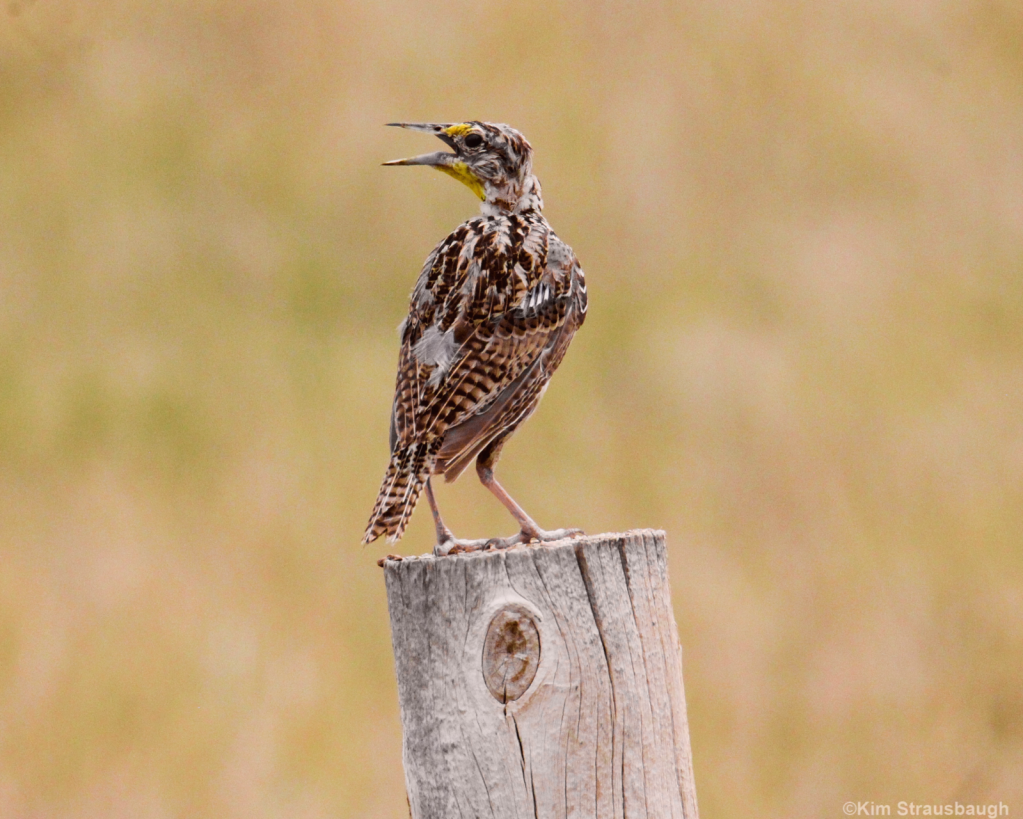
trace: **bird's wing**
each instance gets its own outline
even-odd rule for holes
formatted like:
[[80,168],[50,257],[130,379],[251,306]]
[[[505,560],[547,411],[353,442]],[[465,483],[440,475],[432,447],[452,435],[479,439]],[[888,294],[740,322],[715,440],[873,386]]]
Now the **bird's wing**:
[[577,264],[570,250],[555,237],[543,221],[521,224],[513,219],[510,232],[493,229],[491,223],[479,218],[465,223],[441,244],[431,256],[413,293],[409,316],[403,328],[393,416],[394,448],[437,439],[449,429],[487,412],[539,360],[561,331],[571,310],[572,271]]

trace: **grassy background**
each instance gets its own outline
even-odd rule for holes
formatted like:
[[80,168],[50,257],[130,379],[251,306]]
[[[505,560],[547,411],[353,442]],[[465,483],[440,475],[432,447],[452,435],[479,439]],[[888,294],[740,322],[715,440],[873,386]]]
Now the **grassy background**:
[[[1023,813],[1023,142],[1023,12],[1017,2],[690,2],[641,6],[578,2],[253,2],[5,0],[0,10],[0,815],[14,817],[405,817],[398,711],[377,545],[357,546],[384,469],[399,324],[420,263],[438,240],[477,209],[468,191],[435,172],[380,167],[380,161],[435,149],[424,136],[381,128],[386,121],[488,119],[513,123],[532,140],[552,223],[588,271],[591,313],[537,415],[508,446],[498,474],[542,525],[613,531],[638,526],[666,527],[686,673],[698,789],[703,817],[837,817],[845,800],[1003,801]],[[439,490],[449,524],[464,537],[511,533],[509,516],[470,478]],[[428,511],[420,509],[400,549],[419,554],[432,544]]]

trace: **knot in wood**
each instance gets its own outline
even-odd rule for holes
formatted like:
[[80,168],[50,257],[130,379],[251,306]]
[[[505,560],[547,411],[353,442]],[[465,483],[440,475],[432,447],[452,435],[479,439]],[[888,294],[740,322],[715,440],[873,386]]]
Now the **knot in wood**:
[[539,632],[531,614],[520,606],[511,605],[497,612],[489,624],[483,646],[482,667],[484,679],[490,692],[499,702],[504,703],[518,699],[528,688],[535,676],[540,661],[540,641]]

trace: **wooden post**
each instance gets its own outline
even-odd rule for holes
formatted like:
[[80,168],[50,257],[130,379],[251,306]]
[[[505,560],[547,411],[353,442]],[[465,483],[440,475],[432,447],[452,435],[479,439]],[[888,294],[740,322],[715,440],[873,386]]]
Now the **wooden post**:
[[404,737],[403,756],[412,819],[551,817],[690,819],[698,818],[677,631],[671,607],[663,532],[644,530],[452,556],[388,559],[384,564]]

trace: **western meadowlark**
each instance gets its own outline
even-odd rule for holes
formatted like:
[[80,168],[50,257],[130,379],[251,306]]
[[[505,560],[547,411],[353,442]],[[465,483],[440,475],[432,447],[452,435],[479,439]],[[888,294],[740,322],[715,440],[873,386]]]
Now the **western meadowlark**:
[[[507,439],[534,410],[587,312],[585,277],[571,248],[557,237],[542,214],[541,185],[532,172],[532,147],[522,134],[507,125],[472,121],[458,124],[395,123],[391,125],[436,135],[452,149],[383,164],[431,166],[466,184],[482,201],[481,214],[460,225],[429,254],[412,293],[408,315],[399,328],[401,346],[390,428],[391,458],[363,540],[364,544],[386,534],[392,542],[401,538],[424,486],[437,530],[436,554],[556,539],[580,533],[577,529],[543,531],[494,479],[493,468]],[[452,482],[475,457],[479,480],[505,505],[521,527],[519,534],[505,539],[457,540],[442,521],[429,479],[439,473]]]

